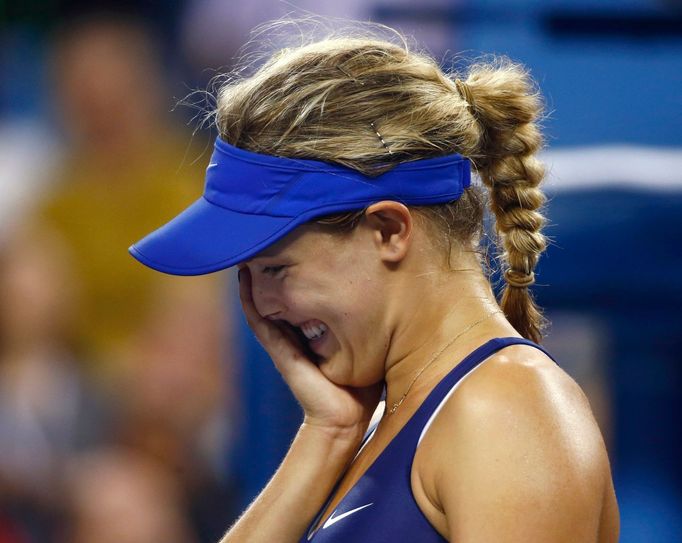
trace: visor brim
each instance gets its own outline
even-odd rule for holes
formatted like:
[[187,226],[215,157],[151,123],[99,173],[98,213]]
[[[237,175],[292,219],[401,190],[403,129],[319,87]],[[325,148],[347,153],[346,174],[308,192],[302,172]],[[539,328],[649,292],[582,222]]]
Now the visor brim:
[[284,236],[298,225],[294,217],[273,217],[261,215],[240,213],[216,205],[201,197],[172,220],[133,245],[129,249],[130,254],[144,265],[163,273],[186,276],[207,274],[228,268],[252,257]]

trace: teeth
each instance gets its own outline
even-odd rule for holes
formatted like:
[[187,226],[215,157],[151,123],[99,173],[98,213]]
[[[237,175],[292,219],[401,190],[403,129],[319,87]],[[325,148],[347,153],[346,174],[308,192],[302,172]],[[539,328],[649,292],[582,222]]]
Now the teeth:
[[327,326],[323,324],[317,325],[305,325],[301,327],[301,331],[302,330],[307,339],[315,339],[322,336],[327,330]]

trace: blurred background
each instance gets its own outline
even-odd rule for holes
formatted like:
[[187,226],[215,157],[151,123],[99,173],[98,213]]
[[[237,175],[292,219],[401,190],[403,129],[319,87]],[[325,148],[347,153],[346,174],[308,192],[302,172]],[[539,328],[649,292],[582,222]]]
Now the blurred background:
[[254,26],[292,12],[384,22],[412,35],[438,59],[474,58],[482,53],[505,54],[528,65],[547,98],[548,230],[553,242],[540,264],[536,296],[554,324],[545,343],[588,395],[608,445],[622,517],[622,542],[682,542],[682,393],[682,253],[682,3],[678,0],[421,0],[294,0],[224,0],[132,1],[6,0],[0,4],[0,543],[84,543],[215,542],[275,470],[301,420],[301,413],[241,318],[232,272],[197,278],[168,277],[148,270],[128,256],[127,247],[200,196],[213,134],[209,128],[196,130],[203,96],[196,93],[185,108],[175,104],[233,65]]

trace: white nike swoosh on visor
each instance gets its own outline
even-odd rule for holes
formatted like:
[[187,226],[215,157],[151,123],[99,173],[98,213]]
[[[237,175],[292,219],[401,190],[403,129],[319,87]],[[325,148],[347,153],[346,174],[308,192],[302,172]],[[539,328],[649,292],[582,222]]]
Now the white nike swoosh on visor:
[[336,512],[335,510],[327,520],[322,527],[323,530],[331,526],[337,522],[363,509],[373,505],[373,501],[372,503],[367,504],[357,508],[353,509],[335,517]]

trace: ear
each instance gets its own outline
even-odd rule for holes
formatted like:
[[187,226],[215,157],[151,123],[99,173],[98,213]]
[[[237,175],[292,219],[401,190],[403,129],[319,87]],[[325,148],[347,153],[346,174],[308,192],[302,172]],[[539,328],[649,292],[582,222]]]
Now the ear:
[[369,206],[365,212],[366,225],[371,229],[373,238],[383,260],[387,262],[399,262],[405,257],[411,243],[413,224],[412,216],[409,210],[404,204],[394,201],[381,201]]

